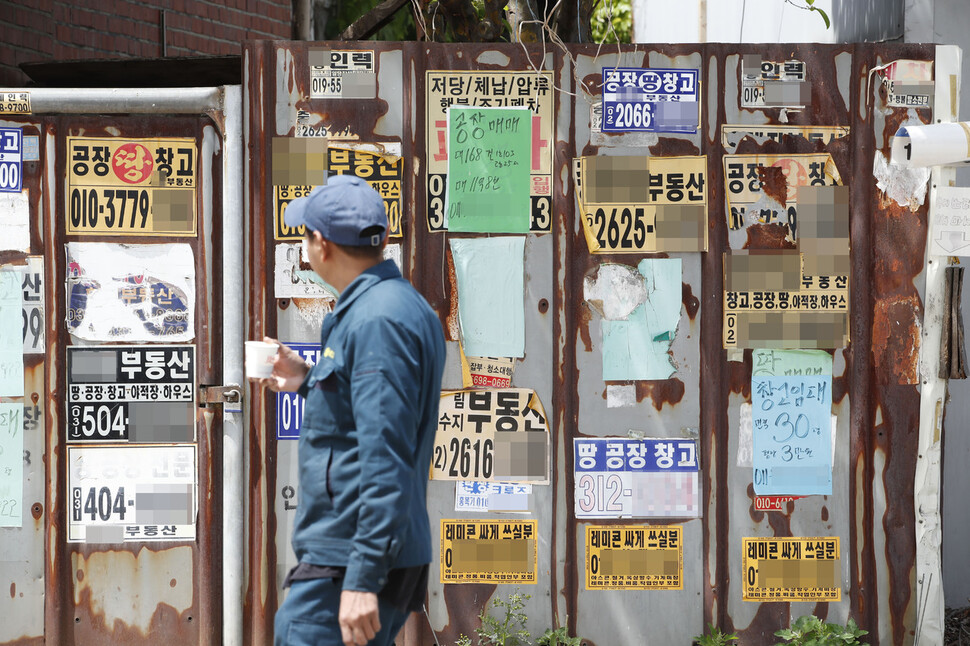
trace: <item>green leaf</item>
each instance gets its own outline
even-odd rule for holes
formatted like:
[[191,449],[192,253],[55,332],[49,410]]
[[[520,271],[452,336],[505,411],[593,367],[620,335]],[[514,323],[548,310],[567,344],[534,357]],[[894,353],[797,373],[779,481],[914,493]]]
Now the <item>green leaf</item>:
[[811,7],[811,11],[817,11],[821,16],[825,24],[826,29],[830,29],[831,25],[830,20],[826,13],[822,9],[812,6]]

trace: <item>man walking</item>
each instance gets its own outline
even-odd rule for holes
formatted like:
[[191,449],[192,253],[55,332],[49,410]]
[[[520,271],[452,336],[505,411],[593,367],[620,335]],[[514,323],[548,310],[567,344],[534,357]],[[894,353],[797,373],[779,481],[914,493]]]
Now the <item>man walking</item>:
[[306,400],[299,442],[299,492],[292,542],[299,563],[286,577],[290,592],[275,617],[275,644],[293,646],[390,645],[411,611],[421,609],[426,593],[431,544],[426,495],[446,346],[439,320],[424,298],[406,281],[392,261],[381,261],[388,228],[382,198],[364,181],[354,176],[336,176],[306,197],[291,201],[284,214],[287,226],[306,225],[305,249],[313,270],[340,293],[334,310],[322,322],[320,362],[310,368],[297,353],[280,343],[272,377],[262,382],[273,390],[299,392]]

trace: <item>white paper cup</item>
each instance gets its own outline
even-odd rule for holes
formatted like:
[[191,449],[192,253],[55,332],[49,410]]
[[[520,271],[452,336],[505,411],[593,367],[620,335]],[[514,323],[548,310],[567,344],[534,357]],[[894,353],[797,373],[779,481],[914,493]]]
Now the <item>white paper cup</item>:
[[278,350],[278,344],[260,341],[245,341],[245,370],[247,378],[254,379],[259,379],[268,378],[272,376],[273,365],[275,356]]

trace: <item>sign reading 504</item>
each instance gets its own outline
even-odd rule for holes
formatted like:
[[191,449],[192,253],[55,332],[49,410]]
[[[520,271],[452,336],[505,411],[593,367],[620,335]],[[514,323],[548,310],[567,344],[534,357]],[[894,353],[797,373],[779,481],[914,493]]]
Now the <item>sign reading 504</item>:
[[196,195],[198,177],[196,141],[192,138],[136,139],[68,137],[67,233],[76,235],[175,236],[193,237],[197,234]]

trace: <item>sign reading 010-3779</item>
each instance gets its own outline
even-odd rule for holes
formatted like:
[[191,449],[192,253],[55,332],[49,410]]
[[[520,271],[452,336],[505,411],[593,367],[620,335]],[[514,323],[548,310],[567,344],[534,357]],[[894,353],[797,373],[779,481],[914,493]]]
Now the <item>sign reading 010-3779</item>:
[[169,236],[193,237],[197,234],[196,195],[198,184],[197,144],[193,138],[170,138],[148,139],[68,137],[67,198],[66,221],[68,234],[79,235]]

